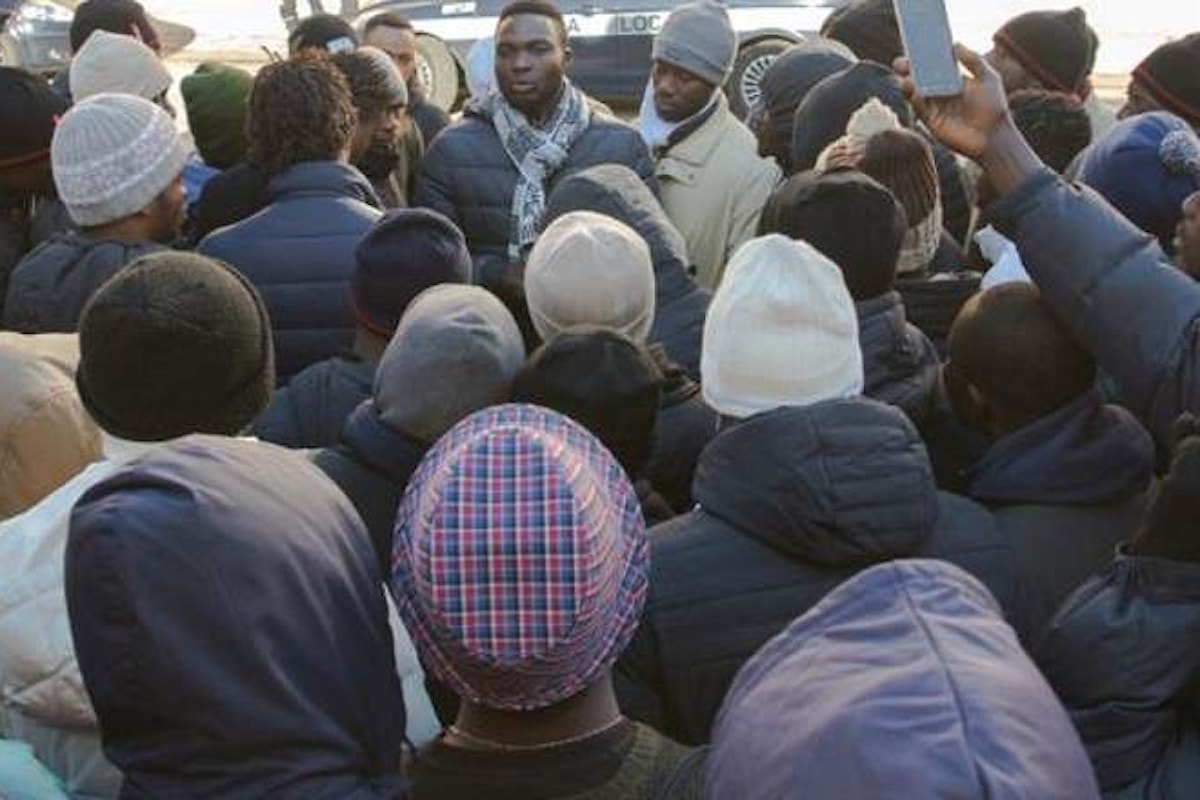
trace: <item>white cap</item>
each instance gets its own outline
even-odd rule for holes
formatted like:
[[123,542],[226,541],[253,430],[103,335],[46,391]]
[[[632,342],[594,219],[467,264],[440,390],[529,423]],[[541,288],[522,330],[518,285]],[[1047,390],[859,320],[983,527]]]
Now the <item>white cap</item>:
[[154,100],[169,89],[173,81],[172,76],[159,57],[146,45],[132,36],[99,30],[90,35],[71,61],[69,71],[69,84],[73,99],[79,101],[105,92],[130,94],[148,100]]
[[122,219],[144,209],[181,174],[189,153],[180,138],[171,119],[161,108],[146,100],[126,94],[100,94],[77,104],[65,114],[54,132],[51,147],[52,172],[57,191],[72,220],[79,226],[92,227]]
[[648,244],[636,231],[616,219],[589,211],[577,211],[563,215],[546,228],[537,241],[527,261],[524,280],[526,298],[532,322],[542,339],[547,341],[558,332],[575,325],[596,325],[614,329],[639,342],[646,342],[655,316],[655,282],[653,264]]
[[710,406],[724,415],[740,419],[783,406],[804,406],[831,399],[853,397],[862,394],[864,376],[856,310],[839,268],[809,244],[776,234],[748,241],[735,253],[709,308],[704,331],[701,365],[703,395]]

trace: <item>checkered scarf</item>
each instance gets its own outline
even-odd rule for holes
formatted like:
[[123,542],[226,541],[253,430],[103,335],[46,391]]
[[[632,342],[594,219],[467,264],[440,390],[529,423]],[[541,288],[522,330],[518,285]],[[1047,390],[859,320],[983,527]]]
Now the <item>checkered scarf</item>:
[[428,668],[462,698],[490,708],[520,710],[543,708],[572,697],[599,680],[629,642],[638,624],[647,591],[648,546],[636,492],[611,454],[582,427],[555,412],[529,405],[505,405],[481,411],[457,425],[430,451],[409,484],[397,518],[392,584],[402,617]]
[[535,127],[497,92],[487,96],[479,105],[477,112],[491,119],[503,146],[520,173],[510,208],[510,228],[509,259],[519,262],[539,235],[545,210],[547,180],[566,163],[570,149],[590,124],[591,115],[586,96],[567,81],[558,105],[543,130]]

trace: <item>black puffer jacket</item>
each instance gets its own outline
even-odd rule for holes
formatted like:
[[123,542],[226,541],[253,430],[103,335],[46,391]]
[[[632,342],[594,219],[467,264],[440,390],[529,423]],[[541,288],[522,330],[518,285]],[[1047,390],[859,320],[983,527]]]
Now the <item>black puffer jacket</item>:
[[111,240],[95,239],[83,234],[67,232],[55,235],[37,247],[18,263],[10,276],[4,306],[3,321],[5,329],[26,333],[73,332],[78,329],[79,318],[86,303],[98,288],[124,267],[141,256],[163,250],[162,246],[151,242],[127,244]]
[[307,367],[295,376],[287,386],[276,389],[267,407],[254,423],[253,434],[260,439],[291,448],[318,448],[336,446],[349,416],[363,401],[371,398],[376,363],[363,361],[352,355],[344,356],[339,355]]
[[681,365],[694,380],[699,380],[699,366],[704,323],[711,294],[699,286],[692,277],[684,239],[667,216],[658,200],[631,169],[617,165],[604,165],[585,170],[563,179],[547,199],[547,223],[569,212],[583,210],[591,211],[615,218],[640,233],[650,248],[655,271],[656,301],[655,317],[650,334],[650,342],[661,343],[671,360]]
[[693,489],[698,509],[653,530],[651,591],[638,633],[618,664],[618,691],[623,710],[685,743],[703,742],[736,671],[761,645],[821,599],[830,589],[870,564],[905,557],[939,557],[958,564],[982,579],[1006,610],[1012,603],[1011,553],[997,533],[989,512],[968,500],[937,491],[923,443],[900,410],[866,399],[829,401],[805,408],[780,409],[750,418],[719,434],[702,454]]
[[1035,654],[1036,661],[1067,708],[1089,754],[1105,797],[1181,800],[1200,796],[1200,704],[1195,691],[1200,672],[1200,565],[1121,552],[1105,571],[1089,580],[1064,604]]
[[[469,112],[460,122],[443,130],[429,146],[422,162],[414,205],[433,209],[448,217],[462,229],[475,262],[475,282],[493,290],[501,285],[508,258],[513,195],[518,181],[518,170],[504,148],[490,120]],[[623,122],[595,113],[589,126],[572,147],[565,165],[550,180],[551,187],[571,174],[599,164],[614,163],[630,167],[653,191],[657,191],[653,159],[637,131]]]
[[900,408],[920,429],[932,418],[939,395],[940,363],[935,346],[922,332],[907,322],[900,295],[894,291],[856,303],[865,380],[863,395]]

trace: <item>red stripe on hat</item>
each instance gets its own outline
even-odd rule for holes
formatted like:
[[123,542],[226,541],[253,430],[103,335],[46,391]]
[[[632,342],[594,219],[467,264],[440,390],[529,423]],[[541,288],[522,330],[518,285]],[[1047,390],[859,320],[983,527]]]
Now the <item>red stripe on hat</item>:
[[1194,127],[1200,127],[1200,109],[1187,103],[1172,93],[1155,80],[1143,66],[1139,65],[1135,70],[1133,76],[1134,80],[1140,83],[1154,99],[1158,101],[1165,109],[1183,118]]
[[1080,95],[1080,87],[1067,87],[1055,76],[1038,62],[1035,58],[1016,43],[1003,28],[994,35],[993,41],[1008,50],[1021,65],[1030,72],[1047,88],[1074,96],[1078,99]]

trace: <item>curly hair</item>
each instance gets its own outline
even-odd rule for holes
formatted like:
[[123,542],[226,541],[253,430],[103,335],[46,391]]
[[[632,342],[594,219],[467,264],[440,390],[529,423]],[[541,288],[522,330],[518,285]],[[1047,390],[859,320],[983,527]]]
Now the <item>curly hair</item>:
[[270,175],[275,175],[300,162],[336,159],[348,147],[355,130],[356,114],[350,87],[345,77],[324,55],[306,55],[290,60],[267,65],[258,73],[250,94],[247,127],[249,142],[248,159]]
[[[353,104],[363,119],[384,113],[392,107],[394,92],[390,77],[376,61],[361,51],[337,54],[331,58],[332,62],[345,77],[351,91]],[[402,80],[397,72],[396,81]]]

